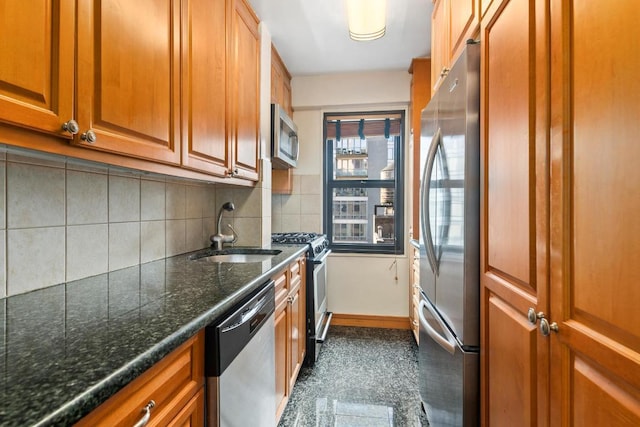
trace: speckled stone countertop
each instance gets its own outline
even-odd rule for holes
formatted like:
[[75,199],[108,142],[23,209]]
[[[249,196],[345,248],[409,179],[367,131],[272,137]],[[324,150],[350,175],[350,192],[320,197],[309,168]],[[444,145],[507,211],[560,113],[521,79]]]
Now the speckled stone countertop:
[[0,300],[0,426],[51,425],[69,425],[80,419],[200,330],[212,322],[263,283],[275,272],[284,268],[305,250],[304,245],[272,245],[283,251],[270,260],[256,263],[216,263],[204,260],[188,260],[189,254],[177,256]]

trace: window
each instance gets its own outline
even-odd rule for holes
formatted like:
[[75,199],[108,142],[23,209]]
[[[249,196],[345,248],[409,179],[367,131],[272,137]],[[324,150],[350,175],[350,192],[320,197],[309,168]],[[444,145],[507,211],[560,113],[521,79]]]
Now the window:
[[390,112],[328,113],[324,115],[324,131],[325,205],[324,226],[332,249],[336,252],[378,253],[398,254],[403,252],[403,170],[404,166],[403,149],[404,111],[391,111]]

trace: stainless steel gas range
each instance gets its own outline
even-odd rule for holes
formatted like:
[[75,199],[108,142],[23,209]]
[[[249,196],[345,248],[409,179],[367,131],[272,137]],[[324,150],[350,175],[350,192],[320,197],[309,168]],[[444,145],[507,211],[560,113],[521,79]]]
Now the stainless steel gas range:
[[322,344],[325,340],[331,321],[332,313],[327,311],[327,279],[326,260],[331,251],[328,247],[328,240],[325,234],[298,232],[289,232],[272,234],[272,243],[285,244],[308,244],[306,255],[306,308],[307,328],[306,335],[307,336],[305,366],[313,366],[318,356]]

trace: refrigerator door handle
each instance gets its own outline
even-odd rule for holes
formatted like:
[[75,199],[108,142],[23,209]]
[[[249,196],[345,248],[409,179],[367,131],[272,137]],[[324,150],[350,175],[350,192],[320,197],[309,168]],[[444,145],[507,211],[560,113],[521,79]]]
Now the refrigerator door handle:
[[432,270],[436,275],[438,274],[433,237],[431,231],[431,226],[429,213],[430,207],[430,201],[429,194],[431,190],[430,184],[431,180],[431,176],[435,162],[435,158],[437,153],[441,138],[441,131],[439,127],[431,142],[428,153],[426,166],[423,173],[421,185],[421,192],[420,197],[423,202],[421,215],[422,215],[421,227],[422,235],[425,242],[425,246],[428,260]]
[[[444,349],[448,352],[453,355],[455,354],[457,345],[456,344],[455,339],[449,332],[446,326],[437,313],[435,313],[428,303],[422,297],[419,306],[419,318],[422,326],[430,337]],[[430,325],[426,319],[423,313],[424,308],[428,309],[434,319],[438,322],[441,329],[448,336],[444,337]]]

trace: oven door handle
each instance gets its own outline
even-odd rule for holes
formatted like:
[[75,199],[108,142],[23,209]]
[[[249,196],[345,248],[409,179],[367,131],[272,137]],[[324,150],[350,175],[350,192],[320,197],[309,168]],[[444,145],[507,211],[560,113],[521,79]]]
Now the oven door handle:
[[318,259],[313,259],[313,264],[318,265],[323,263],[331,252],[333,252],[329,249],[327,250],[325,250],[322,256]]

